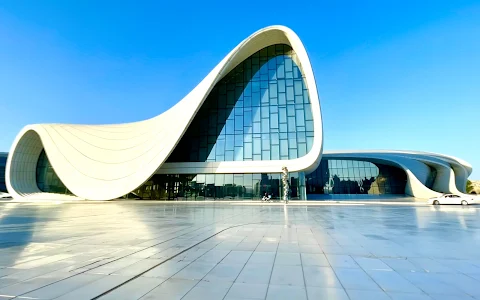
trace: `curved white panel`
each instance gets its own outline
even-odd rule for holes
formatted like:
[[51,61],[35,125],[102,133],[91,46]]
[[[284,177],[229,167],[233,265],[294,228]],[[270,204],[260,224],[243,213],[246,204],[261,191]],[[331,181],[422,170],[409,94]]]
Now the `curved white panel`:
[[[410,151],[382,150],[368,150],[364,151],[356,150],[350,151],[333,151],[324,153],[324,158],[351,159],[361,159],[399,167],[403,169],[407,176],[407,181],[405,193],[418,198],[428,198],[438,196],[442,193],[449,193],[460,194],[465,192],[465,188],[461,189],[459,185],[466,181],[472,171],[472,167],[465,161],[449,156],[433,153]],[[431,189],[425,186],[430,173],[430,167],[435,168],[436,172],[436,176]]]
[[44,124],[26,126],[18,135],[12,146],[6,169],[6,177],[7,189],[15,198],[52,199],[51,197],[73,199],[69,196],[43,193],[36,186],[35,172],[36,164],[40,151],[44,149],[52,166],[58,176],[70,191],[81,199],[100,200],[114,199],[130,192],[148,180],[162,165],[179,141],[213,87],[220,80],[241,62],[259,50],[274,44],[285,44],[291,46],[297,54],[298,64],[302,71],[309,93],[314,121],[315,138],[312,148],[304,157],[286,161],[268,161],[201,163],[190,164],[190,168],[210,173],[245,173],[280,172],[282,166],[287,166],[291,171],[312,170],[317,167],[321,159],[323,139],[320,105],[312,68],[303,44],[293,31],[283,26],[271,26],[258,31],[243,41],[234,49],[185,97],[169,110],[158,116],[141,122],[113,125],[97,125]]

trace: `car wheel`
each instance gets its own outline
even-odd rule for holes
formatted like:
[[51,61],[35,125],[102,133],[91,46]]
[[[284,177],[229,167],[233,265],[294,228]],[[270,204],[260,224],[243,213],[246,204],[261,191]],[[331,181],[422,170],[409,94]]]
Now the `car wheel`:
[[434,200],[436,201],[433,201],[433,205],[439,205],[440,204],[438,200]]
[[466,200],[462,200],[461,203],[461,205],[468,205],[468,202]]

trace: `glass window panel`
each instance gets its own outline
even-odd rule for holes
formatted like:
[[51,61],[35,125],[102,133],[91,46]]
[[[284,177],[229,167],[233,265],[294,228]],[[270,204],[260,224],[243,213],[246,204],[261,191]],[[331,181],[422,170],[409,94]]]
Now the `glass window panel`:
[[252,95],[251,100],[252,106],[260,106],[260,102],[261,96],[260,92],[252,92]]
[[285,93],[286,91],[286,84],[285,80],[278,80],[277,83],[278,92],[281,93]]
[[272,114],[270,118],[270,127],[273,128],[278,128],[278,114]]
[[297,149],[289,149],[289,159],[293,159],[298,158]]
[[268,89],[262,89],[261,94],[262,100],[261,98],[261,103],[269,103],[269,94]]
[[287,116],[295,116],[295,109],[294,105],[287,105]]
[[300,71],[298,67],[294,65],[293,68],[293,77],[296,78],[301,78],[302,76]]
[[270,108],[267,106],[263,107],[261,107],[261,118],[269,118],[270,114]]
[[306,130],[306,131],[310,131],[313,132],[314,130],[314,126],[313,121],[307,121],[305,122]]
[[279,107],[279,122],[282,123],[287,123],[287,111],[286,107]]
[[270,140],[268,139],[262,139],[262,150],[269,150],[270,148]]
[[295,95],[302,96],[300,103],[303,103],[303,84],[302,80],[296,80],[295,79],[294,84]]
[[241,116],[236,116],[235,121],[235,130],[238,130],[243,131],[244,124],[243,121],[243,117]]
[[270,97],[275,97],[276,99],[277,95],[277,85],[276,81],[274,81],[269,83],[269,93]]
[[305,126],[305,121],[304,114],[303,110],[296,110],[296,125],[299,126]]
[[303,97],[304,103],[310,103],[309,98],[308,91],[306,90],[304,90]]
[[234,120],[227,120],[226,125],[226,134],[233,134],[235,129],[234,124]]
[[303,103],[303,96],[300,96],[296,95],[295,98],[295,102],[296,104]]
[[244,155],[243,152],[243,147],[235,147],[234,154],[234,159],[235,161],[239,161],[243,160]]
[[286,89],[286,96],[287,102],[292,101],[294,101],[295,100],[294,91],[293,87],[291,87],[287,86]]
[[278,104],[281,105],[285,105],[286,103],[286,94],[284,93],[279,93],[278,96]]
[[252,135],[251,133],[248,133],[244,134],[244,142],[252,142]]
[[234,135],[226,135],[225,144],[225,150],[233,150],[234,148]]
[[277,133],[271,133],[270,136],[272,145],[278,145],[279,143],[279,134]]
[[216,153],[217,155],[222,154],[225,150],[225,140],[217,140],[216,147],[215,146],[216,150]]
[[280,140],[280,155],[283,156],[288,156],[289,149],[288,148],[288,140]]
[[215,174],[215,185],[218,186],[223,186],[224,184],[224,174]]
[[306,143],[306,137],[305,132],[297,132],[297,138],[299,143]]
[[306,120],[313,120],[313,117],[310,105],[308,104],[309,105],[304,105],[305,117]]
[[234,161],[234,151],[225,151],[225,161]]
[[224,184],[227,185],[232,185],[233,183],[233,174],[224,174]]
[[289,143],[289,147],[290,149],[298,147],[297,146],[297,141],[295,133],[291,134],[290,133],[288,139]]
[[253,154],[261,154],[261,139],[257,138],[254,138],[253,143]]
[[251,159],[253,154],[252,143],[245,143],[244,146],[244,157],[247,158]]
[[269,133],[270,131],[269,120],[267,119],[262,119],[261,126],[262,126],[261,130],[262,128],[262,133]]
[[351,160],[347,160],[347,166],[349,169],[353,169],[353,161]]
[[291,58],[290,57],[286,57],[285,60],[285,71],[288,72],[292,72],[293,70],[293,63]]
[[298,149],[298,157],[302,157],[302,156],[306,155],[307,151],[307,148],[306,143],[298,143],[297,147]]
[[262,160],[270,160],[270,151],[262,151]]
[[295,122],[295,117],[288,117],[288,131],[291,132],[295,132],[296,128],[294,127],[296,127]]
[[287,124],[279,124],[279,131],[282,132],[286,132],[288,131],[287,126]]
[[252,114],[251,110],[247,110],[243,112],[243,118],[244,126],[248,126],[251,125],[252,121],[252,117],[251,112]]
[[280,146],[278,145],[272,145],[271,148],[271,159],[274,160],[279,160],[280,158]]
[[242,146],[243,144],[243,135],[235,135],[235,146]]
[[254,124],[253,122],[253,133],[261,133],[261,127],[259,122],[255,122]]

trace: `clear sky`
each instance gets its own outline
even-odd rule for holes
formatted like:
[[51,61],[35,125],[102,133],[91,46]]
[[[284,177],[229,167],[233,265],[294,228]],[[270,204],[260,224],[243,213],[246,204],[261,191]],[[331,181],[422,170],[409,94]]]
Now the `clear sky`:
[[269,25],[281,24],[292,28],[304,42],[312,63],[321,100],[325,150],[360,149],[400,149],[436,152],[456,156],[470,162],[475,169],[470,179],[480,179],[480,2],[463,0],[413,0],[344,1],[338,0],[278,1],[106,1],[4,0],[0,5],[0,151],[9,151],[12,141],[23,126],[32,123],[111,123],[137,121],[160,114],[186,95],[237,44],[256,30]]

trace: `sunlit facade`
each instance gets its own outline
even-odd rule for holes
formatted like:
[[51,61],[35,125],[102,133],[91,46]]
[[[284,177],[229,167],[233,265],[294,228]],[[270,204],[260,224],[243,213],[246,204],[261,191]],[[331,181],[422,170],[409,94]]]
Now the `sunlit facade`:
[[319,195],[352,194],[375,195],[409,195],[421,198],[435,196],[443,192],[464,192],[464,183],[471,172],[471,166],[459,159],[437,154],[407,151],[348,151],[327,153],[323,151],[323,129],[319,98],[311,64],[303,44],[293,31],[283,26],[271,26],[258,31],[239,44],[183,99],[170,109],[155,118],[129,124],[107,125],[35,124],[26,126],[18,135],[13,145],[6,166],[5,179],[8,190],[15,198],[38,199],[68,199],[107,200],[120,198],[199,201],[204,200],[257,200],[267,193],[277,200],[284,191],[281,178],[282,167],[287,167],[289,171],[288,182],[290,198],[294,200],[319,199]]

